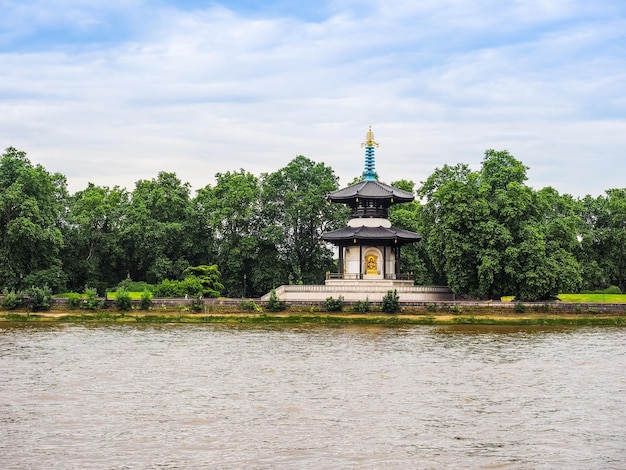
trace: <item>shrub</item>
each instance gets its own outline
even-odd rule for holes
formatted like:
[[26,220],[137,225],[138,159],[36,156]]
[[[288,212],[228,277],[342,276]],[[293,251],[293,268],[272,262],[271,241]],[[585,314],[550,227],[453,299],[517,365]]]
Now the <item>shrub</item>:
[[622,293],[621,289],[617,286],[610,286],[603,291],[604,294],[622,294]]
[[327,312],[339,312],[343,310],[343,306],[344,300],[342,296],[340,296],[336,299],[335,300],[332,296],[325,299],[325,308]]
[[270,296],[266,306],[267,309],[272,312],[284,311],[286,308],[286,302],[279,300],[274,288],[270,293]]
[[364,313],[369,312],[370,310],[370,304],[368,300],[364,301],[358,301],[354,303],[353,308],[355,312]]
[[399,311],[400,307],[399,301],[399,297],[396,289],[388,291],[383,298],[381,310],[386,313],[395,313]]
[[144,290],[142,293],[140,302],[140,306],[142,310],[148,310],[151,308],[153,295],[152,294],[149,290]]
[[115,304],[118,310],[125,311],[129,311],[132,307],[132,300],[129,292],[125,288],[121,287],[117,289],[116,295]]
[[134,281],[129,278],[123,280],[117,284],[118,289],[123,288],[130,292],[140,292],[147,291],[152,292],[155,290],[155,286],[144,281]]
[[192,311],[196,313],[199,313],[204,311],[204,303],[203,298],[199,297],[191,300],[190,304],[189,304]]
[[243,311],[254,311],[258,310],[258,307],[254,301],[250,300],[241,300],[239,303],[239,309]]
[[31,273],[25,276],[24,280],[24,284],[32,287],[47,288],[56,293],[60,292],[64,292],[68,278],[64,271],[58,266],[53,266],[53,267]]
[[50,310],[52,302],[52,292],[50,288],[46,286],[42,287],[32,287],[26,291],[28,297],[27,304],[28,309],[32,311],[45,311]]
[[515,302],[514,311],[517,313],[524,313],[525,311],[525,305],[522,303],[518,303],[520,302],[516,303]]
[[162,297],[185,297],[185,296],[197,298],[203,296],[203,288],[201,280],[194,276],[190,276],[181,281],[164,279],[162,283],[155,288],[155,295]]
[[429,303],[426,305],[426,309],[430,312],[435,312],[436,310],[436,305],[433,303]]
[[72,309],[76,309],[80,308],[81,302],[81,298],[80,294],[72,292],[67,295],[68,307],[68,308]]
[[85,301],[85,308],[89,310],[93,310],[97,309],[100,305],[97,294],[96,288],[90,287],[85,289],[86,298]]
[[3,292],[3,298],[1,304],[2,307],[7,310],[13,310],[18,308],[23,305],[23,298],[22,294],[14,291],[9,291],[5,289]]

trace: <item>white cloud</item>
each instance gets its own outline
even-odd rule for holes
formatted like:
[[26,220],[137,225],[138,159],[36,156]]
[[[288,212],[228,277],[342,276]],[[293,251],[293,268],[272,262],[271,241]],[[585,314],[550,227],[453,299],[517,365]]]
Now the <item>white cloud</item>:
[[[276,171],[299,153],[332,166],[345,184],[362,171],[363,153],[360,144],[370,123],[382,145],[377,152],[377,171],[386,182],[403,178],[423,181],[438,165],[466,162],[477,168],[486,148],[507,149],[530,167],[531,186],[549,186],[575,195],[598,194],[611,187],[624,186],[617,175],[624,171],[626,62],[623,50],[625,25],[611,2],[599,2],[597,9],[572,2],[519,2],[508,8],[497,2],[476,3],[460,1],[370,3],[361,9],[345,1],[325,21],[307,22],[291,15],[245,17],[219,6],[206,10],[147,9],[137,1],[124,18],[137,22],[137,30],[122,39],[28,51],[19,50],[0,53],[0,142],[20,148],[49,169],[67,174],[71,191],[83,189],[88,181],[111,186],[117,184],[132,188],[136,180],[155,177],[158,171],[173,171],[197,188],[213,181],[213,174],[241,168],[256,173]],[[99,20],[96,9],[76,9],[87,17],[81,24]],[[120,3],[111,3],[106,14],[125,15]]]

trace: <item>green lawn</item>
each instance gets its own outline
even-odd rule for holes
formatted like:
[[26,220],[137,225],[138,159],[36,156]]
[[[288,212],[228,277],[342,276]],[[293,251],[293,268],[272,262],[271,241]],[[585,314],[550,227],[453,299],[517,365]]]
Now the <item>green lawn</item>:
[[[626,294],[601,294],[596,293],[592,294],[559,294],[558,297],[562,302],[573,303],[608,303],[617,304],[626,303]],[[512,296],[507,296],[500,299],[504,302],[511,302],[515,298]]]
[[[131,298],[131,300],[141,300],[141,295],[142,297],[143,292],[128,292]],[[107,292],[107,299],[111,300],[115,300],[116,296],[116,292]],[[67,296],[71,293],[60,293],[62,294],[57,294],[53,296],[55,297],[69,297]],[[83,299],[87,298],[86,294],[80,294],[80,297]]]
[[592,294],[561,294],[557,297],[564,302],[579,303],[611,303],[615,304],[620,303],[626,303],[626,294],[601,294],[596,293]]

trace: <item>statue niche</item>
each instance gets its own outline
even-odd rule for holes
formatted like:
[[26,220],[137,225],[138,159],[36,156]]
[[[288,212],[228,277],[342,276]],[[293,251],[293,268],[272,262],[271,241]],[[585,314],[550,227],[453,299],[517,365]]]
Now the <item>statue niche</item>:
[[366,258],[366,274],[369,275],[377,275],[378,273],[377,260],[377,256],[372,254],[368,254]]

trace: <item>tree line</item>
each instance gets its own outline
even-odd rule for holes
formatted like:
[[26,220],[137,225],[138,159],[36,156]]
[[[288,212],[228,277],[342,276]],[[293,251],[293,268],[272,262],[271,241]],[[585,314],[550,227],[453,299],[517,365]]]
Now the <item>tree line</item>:
[[[82,291],[88,287],[102,292],[128,279],[155,284],[182,279],[191,266],[218,265],[224,297],[257,297],[284,283],[322,284],[326,272],[336,270],[332,249],[321,240],[322,233],[345,226],[350,215],[346,206],[326,203],[325,195],[339,188],[333,168],[299,155],[278,171],[257,176],[243,170],[215,174],[215,185],[208,185],[192,194],[190,185],[181,181],[174,173],[162,172],[150,180],[139,180],[132,191],[116,186],[112,188],[92,184],[73,194],[68,193],[65,177],[32,163],[25,152],[9,147],[0,160],[0,287],[5,291],[47,286],[55,292]],[[506,151],[486,151],[480,170],[472,171],[467,164],[440,167],[417,188],[409,179],[391,183],[418,196],[415,202],[391,207],[390,216],[393,225],[423,234],[423,241],[403,248],[403,272],[412,272],[417,283],[448,285],[458,294],[482,299],[513,295],[522,300],[547,299],[561,292],[601,289],[615,284],[624,290],[626,274],[626,189],[609,189],[602,196],[577,199],[548,187],[536,191],[526,184],[528,168]]]

